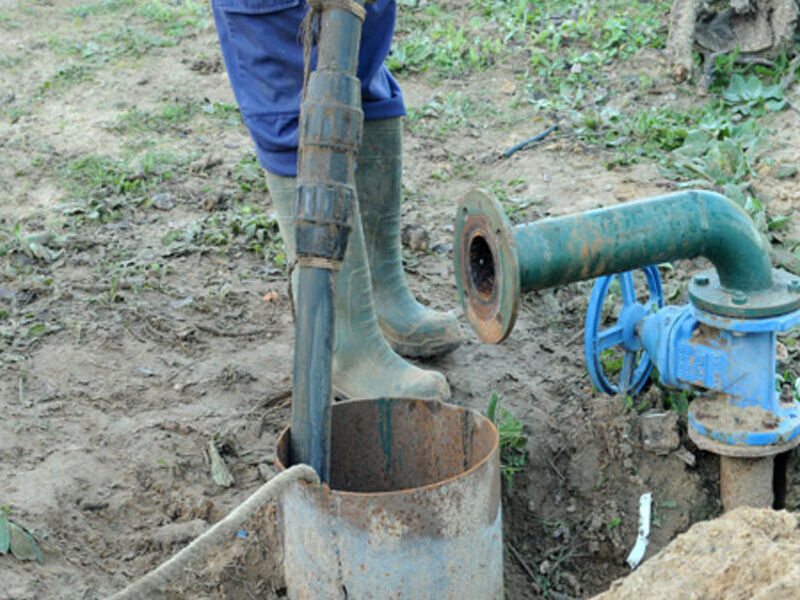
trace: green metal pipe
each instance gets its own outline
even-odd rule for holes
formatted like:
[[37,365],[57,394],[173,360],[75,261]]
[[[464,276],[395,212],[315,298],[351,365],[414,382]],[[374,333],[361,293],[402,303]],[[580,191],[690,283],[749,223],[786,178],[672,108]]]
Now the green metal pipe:
[[725,288],[744,291],[765,290],[772,287],[772,271],[766,244],[750,218],[739,206],[721,195],[704,191],[687,191],[646,200],[518,226],[513,229],[520,263],[521,291],[529,291],[602,276],[669,261],[704,256],[713,263]]
[[766,243],[745,211],[724,196],[706,191],[685,191],[668,195],[563,217],[547,219],[512,227],[499,204],[481,192],[471,192],[462,202],[457,219],[455,260],[458,285],[466,315],[481,338],[495,343],[503,340],[513,328],[520,293],[598,277],[668,261],[703,256],[709,259],[717,270],[720,286],[725,290],[756,294],[773,290],[773,275]]

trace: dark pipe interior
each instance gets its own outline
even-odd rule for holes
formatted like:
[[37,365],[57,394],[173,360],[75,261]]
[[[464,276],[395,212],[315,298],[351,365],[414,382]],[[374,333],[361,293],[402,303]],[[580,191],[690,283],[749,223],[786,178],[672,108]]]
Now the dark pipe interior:
[[494,288],[495,280],[495,268],[493,256],[489,245],[484,237],[480,235],[476,235],[471,241],[469,249],[469,270],[473,286],[477,291],[482,300],[486,300],[491,296]]
[[774,498],[773,509],[778,510],[785,509],[787,489],[787,467],[789,452],[785,452],[775,456],[774,462],[773,481],[773,488]]

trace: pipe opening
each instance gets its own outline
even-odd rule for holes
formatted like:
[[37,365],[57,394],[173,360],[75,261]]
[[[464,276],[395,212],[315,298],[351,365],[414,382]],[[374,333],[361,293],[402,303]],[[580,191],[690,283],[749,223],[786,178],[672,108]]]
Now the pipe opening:
[[494,259],[489,244],[483,236],[478,234],[471,240],[469,248],[469,271],[473,287],[477,291],[480,298],[485,301],[489,299],[493,293],[495,282],[495,270]]

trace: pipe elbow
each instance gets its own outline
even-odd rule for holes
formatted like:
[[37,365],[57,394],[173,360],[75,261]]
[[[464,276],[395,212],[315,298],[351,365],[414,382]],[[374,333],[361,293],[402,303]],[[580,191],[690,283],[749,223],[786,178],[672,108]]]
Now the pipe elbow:
[[747,213],[738,205],[724,196],[713,192],[703,191],[690,191],[701,207],[702,215],[701,219],[704,232],[704,250],[703,255],[713,263],[717,271],[722,285],[728,289],[750,291],[770,289],[773,284],[771,263],[767,243]]

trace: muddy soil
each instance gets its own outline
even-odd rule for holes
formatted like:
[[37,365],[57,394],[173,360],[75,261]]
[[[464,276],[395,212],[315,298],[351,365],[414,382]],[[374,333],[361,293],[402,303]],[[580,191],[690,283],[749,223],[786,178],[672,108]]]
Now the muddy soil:
[[[74,166],[89,155],[120,156],[130,142],[115,124],[130,109],[148,110],[164,102],[230,105],[233,101],[212,27],[182,36],[172,45],[145,45],[60,88],[71,60],[52,39],[88,40],[110,26],[107,21],[65,19],[73,0],[28,3],[0,0],[16,27],[0,20],[0,99],[15,109],[0,120],[0,224],[10,233],[18,223],[22,235],[55,231],[63,237],[47,256],[16,248],[3,257],[0,279],[0,505],[39,539],[45,562],[39,565],[0,555],[0,599],[102,599],[165,560],[208,524],[216,522],[272,475],[276,436],[289,420],[293,325],[284,270],[276,252],[256,253],[239,238],[220,243],[164,243],[168,234],[219,218],[223,223],[243,203],[270,214],[271,200],[251,171],[253,148],[243,125],[196,119],[157,133],[157,150],[182,157],[153,185],[157,163],[125,177],[128,184],[141,177],[152,185],[135,202],[111,185],[100,199],[111,217],[93,223],[70,192]],[[688,442],[682,418],[680,449],[661,455],[643,450],[636,409],[592,390],[582,355],[582,332],[590,281],[525,296],[515,332],[499,347],[480,344],[462,318],[467,342],[452,354],[424,365],[447,374],[454,403],[485,411],[492,393],[524,424],[529,463],[504,490],[507,598],[589,598],[631,571],[624,561],[636,537],[640,493],[652,492],[655,510],[648,559],[692,524],[719,515],[717,459]],[[404,221],[428,230],[430,252],[405,248],[406,270],[412,289],[425,305],[460,313],[452,265],[453,217],[459,198],[470,188],[512,181],[521,206],[515,220],[539,219],[661,194],[674,188],[651,163],[606,170],[603,152],[558,135],[505,161],[496,159],[502,150],[548,125],[532,108],[510,128],[475,121],[444,137],[420,126],[406,128]],[[238,537],[191,568],[164,593],[168,598],[281,598],[281,554],[273,507],[267,507]],[[513,65],[470,78],[433,83],[421,75],[402,80],[409,107],[423,107],[446,86],[488,103],[505,102],[515,93]],[[787,111],[776,116],[776,141],[784,160],[798,160],[798,115]],[[688,261],[661,272],[671,302],[685,302],[685,283],[704,262]],[[214,484],[204,452],[212,439],[222,451],[236,482],[227,489]],[[776,212],[793,215],[797,199],[795,182],[763,178],[760,185],[770,186]],[[800,506],[797,485],[787,495],[791,509]],[[657,387],[646,397],[653,407],[663,402]]]

